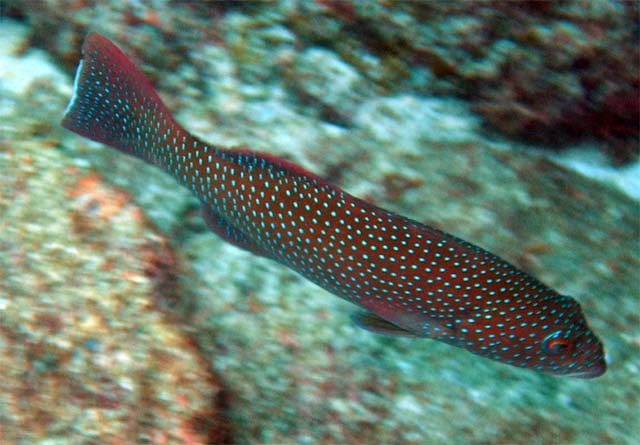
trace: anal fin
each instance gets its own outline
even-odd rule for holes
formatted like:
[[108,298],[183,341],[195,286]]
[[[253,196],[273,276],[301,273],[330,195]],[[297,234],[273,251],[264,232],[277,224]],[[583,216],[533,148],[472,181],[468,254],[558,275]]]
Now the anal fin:
[[256,245],[248,238],[244,232],[231,224],[227,220],[214,210],[211,206],[204,204],[201,209],[203,218],[207,227],[223,239],[228,242],[238,247],[260,256],[271,257],[262,247]]

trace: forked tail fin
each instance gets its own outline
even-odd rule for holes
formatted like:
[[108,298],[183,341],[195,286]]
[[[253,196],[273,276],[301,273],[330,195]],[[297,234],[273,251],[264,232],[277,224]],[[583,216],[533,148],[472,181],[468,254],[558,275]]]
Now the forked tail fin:
[[184,136],[184,130],[175,122],[146,77],[114,44],[100,34],[92,33],[87,36],[82,49],[83,58],[80,62],[75,77],[72,97],[66,109],[62,122],[63,127],[90,139],[106,144],[155,164],[162,164],[167,146],[173,139]]

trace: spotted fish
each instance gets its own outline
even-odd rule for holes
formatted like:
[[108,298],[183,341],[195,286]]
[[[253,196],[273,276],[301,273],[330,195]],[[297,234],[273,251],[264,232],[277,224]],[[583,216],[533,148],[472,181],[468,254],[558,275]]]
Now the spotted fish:
[[108,145],[166,170],[200,199],[206,224],[218,235],[237,246],[283,264],[332,293],[363,308],[353,319],[359,326],[382,334],[435,339],[506,364],[552,374],[588,378],[599,376],[606,370],[602,344],[589,328],[578,303],[572,297],[560,295],[536,279],[489,252],[442,231],[382,209],[357,198],[289,161],[265,153],[213,146],[194,137],[176,123],[144,75],[106,38],[94,32],[87,37],[74,82],[73,94],[62,121],[64,127],[80,135]]

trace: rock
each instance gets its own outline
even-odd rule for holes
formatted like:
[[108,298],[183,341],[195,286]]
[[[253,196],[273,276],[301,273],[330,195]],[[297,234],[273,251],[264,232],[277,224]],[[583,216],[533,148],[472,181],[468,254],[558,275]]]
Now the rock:
[[87,167],[79,167],[44,140],[0,142],[0,300],[0,410],[2,443],[8,445],[24,443],[150,443],[197,444],[220,443],[228,439],[228,426],[223,413],[223,387],[199,352],[197,346],[171,315],[157,308],[156,300],[176,292],[175,259],[165,240],[152,229],[140,209],[132,204],[128,194],[109,185]]

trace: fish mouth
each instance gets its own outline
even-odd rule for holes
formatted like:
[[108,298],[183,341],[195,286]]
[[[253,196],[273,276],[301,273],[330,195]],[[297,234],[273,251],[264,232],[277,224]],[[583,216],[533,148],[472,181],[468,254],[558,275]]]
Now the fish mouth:
[[587,370],[579,372],[568,374],[565,376],[570,377],[586,379],[594,378],[600,376],[605,373],[607,368],[605,363],[601,364],[603,365],[595,366]]

